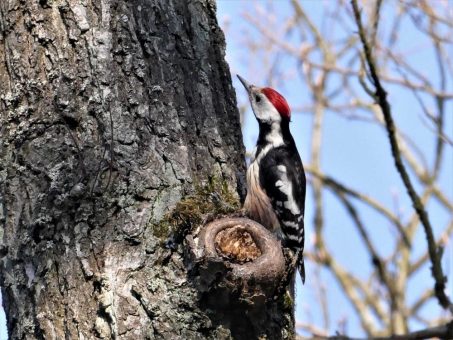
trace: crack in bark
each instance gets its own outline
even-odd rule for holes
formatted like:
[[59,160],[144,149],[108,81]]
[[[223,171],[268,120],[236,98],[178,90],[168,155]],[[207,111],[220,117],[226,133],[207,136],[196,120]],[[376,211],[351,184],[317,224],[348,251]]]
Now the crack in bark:
[[[151,332],[162,338],[215,338],[230,331],[214,325],[200,305],[196,291],[187,279],[180,246],[171,254],[153,234],[152,225],[141,224],[152,216],[162,216],[169,204],[179,201],[181,192],[192,192],[191,183],[204,180],[215,173],[231,187],[236,185],[236,171],[244,172],[243,148],[238,116],[227,66],[219,57],[224,46],[216,21],[210,5],[204,0],[188,4],[184,1],[140,0],[132,6],[124,0],[89,2],[84,6],[89,29],[80,35],[73,21],[72,5],[80,5],[76,0],[65,0],[69,11],[66,15],[57,3],[47,1],[45,7],[17,0],[10,0],[14,12],[6,13],[4,2],[0,2],[1,45],[5,47],[5,59],[0,65],[0,70],[9,81],[0,84],[1,105],[0,128],[7,138],[0,142],[0,166],[5,173],[7,184],[1,183],[2,208],[5,212],[4,225],[4,257],[0,263],[0,276],[11,338],[74,338],[95,336],[97,316],[101,333],[121,335],[144,339]],[[127,286],[130,279],[137,282],[136,287],[146,287],[141,293],[141,305],[148,305],[154,316],[151,322],[148,313],[135,313],[137,296]],[[24,286],[24,263],[31,261],[37,265],[35,288]],[[140,231],[131,243],[124,231],[125,225]],[[95,286],[105,274],[112,281],[109,288]],[[164,190],[168,203],[160,204],[156,200],[159,190]],[[142,197],[154,204],[144,207]],[[220,163],[214,155],[227,155]],[[167,256],[166,265],[160,261]],[[164,154],[168,162],[161,162]]]

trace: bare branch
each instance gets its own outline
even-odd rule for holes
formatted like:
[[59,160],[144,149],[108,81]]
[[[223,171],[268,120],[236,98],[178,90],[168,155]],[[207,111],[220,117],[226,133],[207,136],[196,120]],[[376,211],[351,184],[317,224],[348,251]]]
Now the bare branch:
[[[453,232],[453,219],[439,238],[437,242],[437,248],[441,248],[446,245],[448,241]],[[421,257],[414,261],[410,268],[410,274],[414,273],[415,272],[420,269],[423,264],[429,259],[429,255],[426,251]]]
[[[301,0],[290,0],[289,12],[276,14],[277,7],[269,0],[265,8],[244,15],[247,23],[253,27],[254,33],[247,38],[247,61],[252,53],[258,60],[263,82],[277,87],[292,84],[281,90],[295,90],[293,112],[304,115],[300,118],[311,124],[309,156],[304,155],[305,165],[313,198],[308,206],[314,213],[314,232],[312,246],[306,250],[306,258],[314,264],[311,284],[316,292],[313,297],[321,308],[321,318],[318,323],[311,319],[307,310],[300,329],[303,333],[327,337],[327,318],[339,317],[332,307],[330,284],[320,282],[316,274],[325,269],[341,287],[341,292],[354,308],[355,313],[344,316],[345,320],[357,318],[368,336],[383,336],[408,333],[412,321],[420,321],[426,328],[447,323],[436,315],[422,315],[419,310],[435,295],[433,290],[415,294],[407,289],[410,284],[420,285],[416,271],[432,259],[432,249],[427,248],[419,254],[418,243],[411,247],[420,228],[426,228],[417,209],[406,212],[404,190],[402,202],[393,208],[387,200],[377,199],[372,184],[360,185],[350,176],[338,177],[335,166],[326,156],[332,151],[328,133],[330,123],[339,117],[347,120],[353,134],[366,123],[366,130],[382,129],[390,141],[393,160],[397,163],[394,153],[395,147],[410,183],[416,187],[421,207],[431,214],[437,213],[430,203],[434,198],[437,207],[448,213],[453,212],[453,202],[447,194],[445,183],[446,153],[453,140],[445,122],[453,95],[448,77],[453,75],[453,62],[448,53],[449,46],[444,38],[450,40],[453,33],[453,19],[446,2],[431,2],[427,0],[402,0],[387,13],[390,8],[386,2],[379,0],[361,2],[369,15],[369,27],[362,27],[363,35],[350,33],[357,28],[354,9],[343,0],[334,5],[320,5],[322,12],[312,15],[312,8]],[[331,204],[344,208],[364,245],[364,255],[371,260],[365,276],[355,272],[354,264],[342,263],[334,254],[345,245],[333,242],[326,245],[333,218],[326,218],[326,189],[340,200]],[[386,112],[378,95],[377,86],[395,89],[395,100],[401,100],[412,94],[416,100],[408,101],[408,111],[398,117],[394,111],[393,133],[389,128]],[[440,250],[452,232],[451,225],[432,226],[443,235],[437,239],[434,251],[440,264]],[[390,239],[385,248],[380,247],[386,223],[390,224],[395,240]],[[403,37],[409,26],[416,36],[409,45]],[[370,207],[374,216],[384,217],[384,224],[377,225],[367,213]],[[430,140],[420,139],[418,123],[426,125],[422,137],[430,136]],[[425,55],[429,49],[433,57],[419,62],[418,53]],[[405,120],[410,115],[417,120],[408,129]],[[363,51],[363,37],[368,40],[369,56]],[[295,64],[295,68],[285,67],[288,61]],[[372,70],[380,81],[376,86]],[[301,87],[293,85],[296,77]],[[433,146],[429,153],[425,145]],[[329,167],[329,176],[323,167]],[[370,55],[374,69],[369,64]],[[403,178],[404,188],[409,190]],[[393,186],[390,179],[385,182]]]
[[[399,85],[418,91],[424,92],[428,94],[441,97],[447,100],[453,99],[453,93],[449,92],[438,91],[434,89],[423,84],[415,83],[410,81],[406,79],[402,79],[388,75],[383,75],[382,80],[392,84]],[[318,69],[322,69],[349,76],[354,76],[358,77],[360,75],[357,71],[347,68],[335,65],[326,65],[308,60],[303,61],[305,64],[309,63],[311,67]]]
[[390,105],[387,100],[387,94],[385,90],[382,86],[378,75],[374,59],[363,28],[361,20],[361,15],[356,0],[351,0],[355,18],[364,50],[366,59],[369,69],[376,91],[375,95],[382,110],[386,123],[388,134],[395,163],[410,197],[417,212],[424,228],[427,240],[430,257],[432,264],[432,273],[435,280],[435,293],[441,306],[448,309],[453,310],[449,297],[445,294],[446,284],[446,278],[443,272],[439,253],[435,242],[432,228],[426,212],[422,204],[418,195],[413,187],[412,183],[402,161],[395,133],[395,127],[391,113]]

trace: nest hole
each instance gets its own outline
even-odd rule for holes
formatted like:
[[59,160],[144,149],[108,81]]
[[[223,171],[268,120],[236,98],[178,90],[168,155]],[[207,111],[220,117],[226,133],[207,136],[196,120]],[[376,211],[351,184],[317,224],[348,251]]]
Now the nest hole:
[[219,231],[215,237],[215,245],[217,253],[231,262],[241,264],[253,261],[260,257],[262,253],[249,232],[239,225],[238,225]]

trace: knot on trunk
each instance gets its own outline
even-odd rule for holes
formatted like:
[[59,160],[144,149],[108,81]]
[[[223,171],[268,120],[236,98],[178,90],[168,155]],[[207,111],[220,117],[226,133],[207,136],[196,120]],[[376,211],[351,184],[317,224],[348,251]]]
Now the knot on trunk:
[[197,235],[189,236],[189,245],[194,261],[197,265],[198,279],[201,290],[208,290],[216,286],[229,286],[236,291],[241,290],[244,295],[260,293],[266,295],[274,293],[285,273],[285,260],[279,240],[269,231],[260,224],[247,218],[241,217],[225,217],[211,222],[203,226]]
[[191,280],[199,293],[200,304],[207,312],[213,322],[226,327],[232,331],[232,337],[236,339],[253,339],[263,337],[275,339],[291,338],[293,334],[283,334],[282,329],[293,329],[292,310],[292,303],[285,298],[289,265],[290,261],[284,254],[279,240],[269,231],[260,224],[247,218],[241,217],[224,217],[205,224],[194,234],[187,236],[186,241],[187,249],[190,255],[187,259],[187,263]]
[[220,231],[219,231],[215,237],[215,245],[218,254],[232,262],[241,264],[255,260],[263,254],[253,239],[250,233],[242,225],[237,225]]

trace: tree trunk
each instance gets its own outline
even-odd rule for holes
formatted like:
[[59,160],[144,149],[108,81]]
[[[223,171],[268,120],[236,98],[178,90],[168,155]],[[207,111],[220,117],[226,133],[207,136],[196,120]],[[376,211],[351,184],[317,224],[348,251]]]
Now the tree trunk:
[[[175,222],[174,207],[186,207],[197,194],[207,200],[218,197],[207,191],[218,191],[230,200],[220,212],[231,212],[243,187],[244,151],[237,108],[228,68],[224,60],[224,40],[215,18],[215,4],[210,0],[29,0],[1,0],[0,5],[0,132],[0,219],[3,236],[1,248],[1,285],[10,339],[83,339],[94,338],[149,339],[241,338],[234,325],[217,317],[200,300],[200,293],[192,283],[186,261],[181,220]],[[292,337],[291,313],[273,305],[270,311],[276,319],[260,332],[271,338]]]

